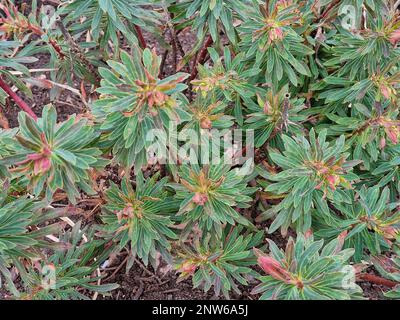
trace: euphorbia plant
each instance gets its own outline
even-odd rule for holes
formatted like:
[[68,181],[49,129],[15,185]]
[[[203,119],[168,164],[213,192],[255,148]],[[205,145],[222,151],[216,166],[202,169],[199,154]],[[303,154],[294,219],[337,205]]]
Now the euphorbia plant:
[[[400,42],[399,1],[371,0],[242,0],[56,0],[40,2],[59,4],[54,15],[34,0],[28,6],[20,1],[2,0],[0,6],[0,65],[0,151],[0,272],[13,299],[85,299],[115,288],[103,279],[118,279],[122,266],[154,267],[153,277],[175,265],[180,280],[190,279],[194,286],[227,298],[259,279],[261,284],[242,298],[281,299],[359,299],[362,293],[355,281],[374,281],[393,289],[387,296],[399,298],[397,249],[400,239],[399,193],[400,189],[400,124],[399,120]],[[52,101],[58,88],[67,89],[54,102],[59,110],[69,113],[69,107],[82,107],[82,114],[60,122],[53,106],[41,107],[40,100],[48,98],[46,90],[33,98],[28,89],[30,85],[49,88]],[[282,251],[270,240],[268,255],[252,248],[263,249],[263,231],[268,231],[275,240],[280,228]],[[373,261],[376,270],[389,280],[369,273],[359,273],[360,262]],[[87,228],[72,221],[83,211]],[[149,289],[140,285],[134,296],[145,297]],[[14,103],[24,110],[16,124]],[[126,253],[118,267],[112,263]]]
[[334,67],[336,71],[334,75],[351,80],[363,80],[383,69],[382,66],[394,60],[398,59],[399,53],[395,46],[395,30],[399,27],[398,14],[393,16],[388,10],[365,10],[366,17],[365,19],[366,27],[359,27],[359,29],[346,29],[340,28],[338,33],[332,34],[335,42],[330,51],[331,55],[330,59],[323,64],[328,67]]
[[[12,143],[15,138],[15,135],[17,131],[16,129],[8,130],[4,130],[0,129],[0,159],[11,155],[13,149],[12,147]],[[9,173],[6,166],[0,164],[0,179],[10,175],[9,174]]]
[[397,300],[400,299],[400,260],[399,249],[397,248],[394,253],[391,257],[383,256],[372,257],[372,262],[377,270],[382,276],[391,281],[393,281],[393,285],[391,290],[384,293],[385,297],[395,299]]
[[[68,32],[57,13],[53,12],[45,13],[43,9],[49,10],[49,6],[44,6],[38,7],[38,0],[32,0],[28,8],[29,14],[20,12],[16,6],[11,3],[14,1],[3,1],[6,5],[0,5],[5,14],[3,18],[0,18],[0,34],[7,39],[19,40],[21,49],[18,55],[25,54],[23,55],[42,53],[49,56],[48,68],[53,69],[49,74],[53,82],[45,79],[30,78],[20,79],[16,76],[13,77],[13,83],[18,83],[22,90],[31,96],[29,86],[23,87],[19,84],[25,82],[47,88],[51,88],[50,98],[53,99],[60,94],[59,90],[65,80],[72,86],[76,78],[84,79],[94,83],[98,79],[97,71],[93,65],[93,60],[99,63],[98,55],[93,59],[93,50],[84,50],[73,38]],[[24,102],[17,94],[12,95],[12,91],[8,93],[23,110],[30,112],[35,119],[34,114]],[[20,8],[24,8],[26,13],[27,6],[21,4]],[[23,57],[15,57],[22,60]],[[29,74],[25,71],[24,76]],[[24,58],[28,61],[28,56]],[[89,47],[94,46],[90,43]]]
[[390,147],[397,144],[400,139],[400,122],[397,118],[399,112],[389,105],[389,103],[382,104],[379,109],[368,107],[363,104],[355,103],[350,117],[340,116],[335,114],[327,113],[326,116],[335,124],[324,124],[319,127],[326,127],[328,131],[328,135],[334,135],[347,134],[346,144],[352,147],[352,158],[364,160],[362,165],[365,170],[370,170],[373,163],[377,161],[381,156],[385,157],[385,151]]
[[182,215],[182,219],[185,224],[184,232],[187,233],[191,231],[194,226],[198,226],[205,236],[210,233],[213,236],[221,237],[224,224],[236,225],[237,223],[247,226],[251,226],[251,222],[233,207],[248,208],[252,199],[250,195],[255,192],[255,188],[247,187],[247,181],[251,179],[251,175],[247,173],[241,173],[239,168],[232,169],[232,165],[225,164],[221,160],[219,163],[200,166],[196,164],[189,165],[187,164],[182,164],[178,173],[179,179],[178,183],[173,183],[169,184],[176,192],[176,197],[181,203],[178,215]]
[[397,196],[400,191],[400,144],[396,145],[385,149],[386,153],[379,159],[376,166],[372,171],[372,176],[367,175],[367,179],[369,179],[368,184],[377,185],[381,187],[389,186],[391,197],[391,201],[395,201]]
[[[142,46],[146,47],[146,44],[140,27],[146,26],[146,24],[154,25],[158,23],[160,18],[159,14],[154,10],[150,10],[145,6],[158,1],[126,0],[76,0],[72,2],[66,1],[60,6],[58,14],[65,16],[64,21],[65,24],[71,24],[70,28],[73,34],[79,34],[83,32],[90,32],[94,39],[100,46],[103,50],[107,48],[109,40],[112,40],[114,44],[118,43],[117,37],[120,32],[128,39],[130,43],[136,43],[138,38]],[[84,21],[80,20],[82,16],[86,17]]]
[[262,293],[260,299],[293,300],[341,300],[358,299],[362,298],[362,289],[351,280],[355,281],[354,273],[351,277],[352,268],[348,263],[355,250],[350,248],[342,250],[344,234],[324,245],[324,240],[314,241],[312,234],[308,233],[305,235],[298,233],[296,240],[290,237],[285,250],[279,249],[273,241],[268,239],[270,253],[268,255],[256,249],[256,254],[258,257],[258,264],[267,275],[259,277],[261,283],[253,289],[252,293]]
[[[37,0],[31,1],[31,13],[27,16],[20,12],[16,6],[10,0],[6,0],[0,4],[0,8],[4,14],[0,19],[0,34],[7,39],[12,37],[17,40],[21,40],[22,42],[26,42],[32,38],[39,37],[49,45],[59,57],[63,58],[64,54],[60,46],[56,40],[49,35],[47,30],[41,25],[37,16]],[[33,41],[27,48],[31,48],[37,45],[36,41]],[[40,48],[36,47],[36,51]]]
[[345,151],[345,139],[343,135],[332,143],[326,141],[327,130],[322,130],[317,138],[313,128],[309,134],[309,140],[302,136],[292,137],[282,135],[285,149],[282,153],[275,151],[270,152],[269,155],[274,163],[279,166],[282,170],[278,172],[269,168],[260,170],[260,174],[272,183],[260,181],[266,191],[276,196],[281,195],[282,201],[278,204],[271,207],[258,218],[262,220],[273,216],[273,222],[269,229],[270,234],[281,227],[281,233],[285,234],[291,225],[295,225],[297,231],[306,231],[311,227],[312,217],[312,208],[316,208],[326,216],[330,215],[328,202],[344,202],[351,203],[351,200],[342,189],[348,189],[352,187],[351,183],[359,177],[350,171],[360,161],[346,161],[349,155]]
[[178,24],[178,29],[190,25],[197,33],[198,38],[203,39],[205,34],[209,32],[214,42],[220,41],[220,31],[223,31],[224,33],[232,43],[236,43],[238,38],[235,31],[238,21],[242,21],[246,19],[248,11],[249,0],[207,0],[203,1],[199,0],[185,0],[183,1],[177,1],[168,9],[176,16],[173,22],[181,22],[183,18],[182,27]]
[[246,54],[246,58],[249,60],[253,67],[261,69],[267,82],[272,82],[275,86],[283,79],[290,82],[296,87],[300,81],[300,76],[311,76],[310,70],[305,62],[305,58],[314,52],[306,43],[300,29],[307,20],[300,8],[300,4],[290,1],[279,1],[275,0],[265,3],[261,3],[257,0],[253,0],[252,12],[248,16],[245,22],[238,28],[241,35],[240,47]]
[[257,148],[262,146],[270,139],[277,137],[279,146],[282,144],[281,134],[292,134],[299,135],[304,131],[302,124],[307,118],[306,116],[301,114],[301,110],[305,109],[304,99],[290,99],[290,94],[287,85],[278,91],[271,89],[267,91],[264,95],[257,95],[257,103],[250,99],[246,99],[245,104],[249,112],[249,113],[245,122],[246,124],[245,128],[247,128],[255,130],[255,147]]
[[[4,278],[5,282],[5,286],[12,294],[17,294],[18,292],[11,273],[8,268],[12,265],[13,260],[20,258],[37,258],[41,255],[40,248],[52,246],[49,242],[45,240],[45,236],[56,232],[60,229],[59,225],[54,223],[38,228],[37,226],[47,222],[58,215],[53,212],[44,212],[43,208],[44,204],[24,197],[11,201],[7,202],[7,197],[2,195],[3,189],[0,193],[0,273]],[[7,189],[3,184],[1,187]]]
[[384,103],[387,100],[394,104],[398,101],[396,88],[400,77],[400,72],[398,71],[392,72],[394,64],[392,61],[385,65],[381,64],[379,71],[375,72],[368,77],[361,80],[348,80],[347,78],[332,76],[327,77],[319,84],[315,85],[314,89],[325,90],[319,96],[319,98],[325,98],[327,103],[336,103],[337,108],[340,108],[341,104],[360,102],[368,103],[367,99],[371,99],[375,103],[369,105],[374,105],[374,107],[380,108],[380,104]]
[[36,122],[26,114],[22,112],[18,115],[19,125],[19,130],[13,142],[13,154],[0,160],[0,165],[4,165],[9,167],[14,176],[25,177],[28,181],[28,188],[34,195],[39,196],[45,189],[45,198],[50,202],[54,193],[59,189],[64,190],[73,204],[80,195],[80,190],[90,194],[94,192],[91,187],[92,180],[90,174],[90,170],[96,168],[102,169],[108,162],[100,157],[102,153],[95,145],[99,135],[92,126],[87,125],[87,119],[73,115],[67,121],[57,124],[57,114],[54,106],[48,105],[43,108],[42,118]]
[[350,196],[352,202],[348,204],[336,202],[333,205],[341,215],[331,214],[329,218],[325,219],[324,223],[316,225],[317,229],[316,234],[320,237],[329,238],[336,237],[340,232],[347,231],[348,233],[345,238],[345,246],[351,248],[355,248],[354,260],[359,261],[365,257],[366,249],[371,255],[376,255],[388,250],[400,239],[400,212],[397,208],[398,203],[389,203],[389,188],[384,188],[381,193],[379,186],[368,188],[363,187],[355,194],[351,191]]
[[23,64],[28,63],[35,62],[37,59],[33,57],[26,56],[23,54],[15,54],[13,50],[17,50],[20,45],[19,41],[10,41],[2,40],[0,43],[0,104],[1,106],[5,105],[6,98],[11,97],[20,108],[31,115],[32,117],[36,119],[36,115],[32,110],[29,105],[24,102],[14,91],[8,81],[9,80],[20,90],[26,94],[31,96],[31,93],[25,83],[11,73],[12,69],[20,72],[24,75],[29,75],[29,69]]
[[376,11],[366,10],[365,26],[349,30],[340,28],[338,33],[329,35],[329,41],[335,44],[329,49],[328,59],[323,62],[324,67],[331,69],[331,73],[321,81],[313,84],[312,89],[321,90],[318,96],[325,99],[326,103],[332,104],[335,111],[342,109],[352,103],[360,102],[373,107],[384,104],[387,99],[395,105],[397,100],[396,85],[400,76],[396,64],[399,58],[399,51],[396,45],[395,37],[396,31],[399,27],[398,14],[394,14],[389,10]]
[[261,244],[263,233],[261,230],[255,234],[249,233],[242,233],[243,227],[235,227],[227,226],[223,231],[221,239],[213,239],[209,237],[200,241],[195,241],[190,247],[182,243],[178,251],[178,262],[176,268],[180,274],[179,281],[192,277],[193,287],[201,287],[206,293],[213,285],[215,295],[219,297],[221,290],[225,297],[229,299],[229,293],[233,291],[240,295],[238,283],[244,286],[248,285],[250,279],[255,277],[257,273],[249,267],[256,263],[255,257],[251,249]]
[[104,236],[114,240],[120,249],[128,248],[131,258],[129,263],[131,266],[136,256],[143,260],[146,265],[150,261],[153,266],[156,265],[157,254],[161,254],[164,259],[171,261],[169,252],[171,248],[171,241],[177,239],[177,235],[174,229],[174,215],[179,208],[179,201],[173,199],[171,195],[165,190],[165,186],[168,181],[166,177],[157,182],[158,175],[154,175],[151,179],[144,180],[143,174],[139,172],[136,177],[136,186],[134,189],[128,180],[124,179],[120,188],[116,185],[112,183],[110,188],[106,192],[106,204],[103,208]]
[[15,293],[14,298],[21,300],[89,300],[88,294],[97,292],[105,295],[109,292],[119,287],[116,283],[101,284],[101,277],[99,274],[99,267],[107,258],[110,253],[110,248],[107,248],[103,240],[93,239],[94,235],[93,231],[86,227],[81,229],[82,224],[80,222],[75,224],[71,230],[60,234],[59,240],[67,245],[66,249],[54,251],[47,259],[42,259],[36,263],[20,260],[14,260],[14,263],[18,269],[21,277],[22,290]]
[[184,101],[183,107],[191,117],[191,119],[183,125],[182,130],[187,129],[191,129],[200,135],[206,130],[215,129],[227,129],[231,128],[234,124],[234,117],[225,114],[224,110],[228,107],[225,103],[212,98],[212,96],[208,95],[197,95],[193,101]]
[[242,102],[243,99],[253,97],[257,92],[261,92],[258,87],[251,82],[251,78],[261,72],[256,68],[247,68],[245,61],[245,56],[242,52],[233,56],[228,47],[224,47],[222,58],[214,48],[209,48],[208,51],[212,60],[212,65],[208,64],[197,66],[198,74],[198,79],[191,81],[194,91],[199,95],[210,96],[218,101],[222,100],[228,104],[233,106],[233,113],[238,123],[243,125]]
[[146,149],[153,141],[147,141],[147,135],[154,129],[166,131],[171,122],[179,122],[188,116],[180,107],[178,94],[187,87],[181,83],[188,75],[181,72],[161,80],[159,77],[161,58],[147,48],[143,52],[137,47],[132,47],[132,56],[121,50],[121,62],[113,61],[107,61],[112,70],[100,67],[99,71],[102,77],[101,86],[97,91],[101,94],[100,99],[93,104],[93,113],[100,124],[100,130],[104,133],[103,137],[104,145],[110,147],[117,162],[128,168],[134,167],[137,172],[147,162]]
[[243,53],[233,55],[230,51],[229,47],[224,47],[222,58],[220,55],[214,48],[208,48],[212,64],[201,65],[197,66],[199,74],[198,75],[198,80],[194,80],[191,82],[195,91],[205,95],[212,92],[216,98],[225,100],[233,103],[237,97],[246,98],[254,96],[258,89],[249,81],[252,76],[257,74],[260,71],[256,69],[246,69],[245,58]]

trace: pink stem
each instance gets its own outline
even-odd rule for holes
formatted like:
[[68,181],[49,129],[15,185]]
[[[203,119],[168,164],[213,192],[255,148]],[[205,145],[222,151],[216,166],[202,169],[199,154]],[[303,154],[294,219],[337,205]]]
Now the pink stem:
[[142,31],[143,30],[139,27],[141,26],[134,25],[135,30],[137,34],[139,42],[142,48],[143,49],[147,48],[146,39],[145,41]]
[[37,117],[30,107],[26,104],[26,102],[21,99],[7,84],[0,76],[0,88],[2,88],[14,101],[19,107],[29,115],[36,121],[37,119]]
[[358,280],[363,281],[367,281],[378,285],[382,285],[387,287],[392,288],[399,284],[397,282],[380,277],[375,275],[369,274],[361,274],[358,276]]

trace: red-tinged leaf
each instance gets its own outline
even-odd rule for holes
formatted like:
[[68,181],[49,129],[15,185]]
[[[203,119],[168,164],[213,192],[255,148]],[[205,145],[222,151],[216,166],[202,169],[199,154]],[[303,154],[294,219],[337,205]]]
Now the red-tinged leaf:
[[41,158],[41,159],[34,161],[34,175],[37,175],[42,174],[49,170],[51,167],[51,161],[49,158],[45,157]]
[[41,154],[36,153],[34,154],[28,154],[27,157],[28,160],[35,161],[39,160],[44,156]]
[[338,243],[336,247],[334,252],[337,254],[338,253],[341,251],[345,242],[348,232],[346,229],[345,231],[341,232],[337,239],[338,239]]
[[390,37],[389,38],[391,43],[394,45],[396,45],[400,40],[400,28],[396,30],[390,35]]
[[260,267],[268,274],[274,278],[283,282],[288,283],[291,281],[291,277],[289,272],[283,268],[279,262],[273,258],[269,256],[265,255],[259,255],[257,261]]
[[391,127],[386,127],[385,129],[386,133],[393,144],[397,144],[398,142],[398,138],[400,134],[400,131],[398,127],[393,126]]

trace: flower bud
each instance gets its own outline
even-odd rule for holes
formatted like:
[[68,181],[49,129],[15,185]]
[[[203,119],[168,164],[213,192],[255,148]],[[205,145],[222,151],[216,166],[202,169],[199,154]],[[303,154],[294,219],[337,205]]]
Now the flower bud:
[[198,205],[203,206],[204,206],[208,199],[208,196],[206,194],[202,193],[196,192],[193,198],[192,197],[192,201]]

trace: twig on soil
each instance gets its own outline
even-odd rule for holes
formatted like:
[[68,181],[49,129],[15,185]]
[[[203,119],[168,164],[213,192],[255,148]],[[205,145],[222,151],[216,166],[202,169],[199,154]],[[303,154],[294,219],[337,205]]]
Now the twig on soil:
[[0,88],[2,88],[14,101],[19,107],[29,115],[36,121],[37,120],[37,116],[36,115],[33,111],[27,104],[27,103],[20,98],[8,85],[0,76]]
[[174,289],[170,289],[160,292],[163,294],[165,294],[177,292],[181,290],[182,289],[176,288]]
[[114,271],[110,276],[103,280],[105,281],[102,282],[105,282],[114,278],[117,273],[121,270],[123,266],[127,263],[129,256],[126,256],[124,260],[122,262]]
[[170,283],[170,279],[163,281],[158,284],[161,286],[162,286],[168,283],[169,281]]
[[161,283],[161,279],[159,279],[159,277],[155,274],[150,271],[136,258],[134,260],[140,267],[143,270],[152,277],[153,277],[160,283]]
[[97,209],[99,209],[101,204],[99,203],[88,213],[87,214],[85,211],[84,216],[87,221],[91,216],[93,216]]
[[143,293],[144,291],[144,284],[142,280],[139,280],[139,286],[136,292],[134,298],[133,296],[133,300],[138,300]]
[[59,100],[58,99],[54,101],[58,104],[59,104],[68,106],[72,108],[76,108],[78,106],[71,103],[65,101]]
[[153,282],[153,277],[149,278],[142,277],[138,277],[135,279],[139,279],[145,282]]

